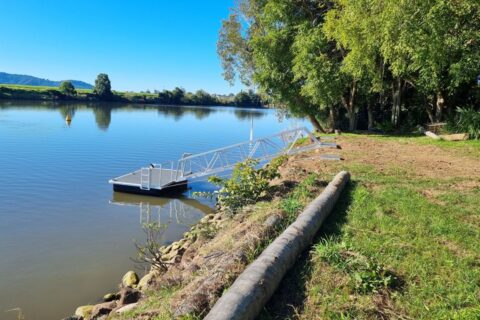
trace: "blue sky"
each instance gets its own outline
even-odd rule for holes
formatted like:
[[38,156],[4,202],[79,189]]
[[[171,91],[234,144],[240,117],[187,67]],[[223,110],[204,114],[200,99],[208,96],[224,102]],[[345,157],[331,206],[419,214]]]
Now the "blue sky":
[[93,83],[97,74],[103,72],[110,76],[113,89],[120,90],[171,89],[178,85],[190,91],[201,89],[214,93],[238,92],[242,86],[231,87],[222,77],[221,65],[216,53],[216,43],[221,20],[227,17],[234,0],[116,0],[86,0],[82,1],[64,0],[0,0],[0,71],[32,75],[53,80],[74,79]]

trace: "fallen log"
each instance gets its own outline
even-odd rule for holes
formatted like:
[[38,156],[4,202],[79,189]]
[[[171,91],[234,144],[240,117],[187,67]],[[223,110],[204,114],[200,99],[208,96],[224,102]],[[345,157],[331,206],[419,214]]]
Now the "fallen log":
[[310,245],[325,219],[330,213],[335,205],[342,191],[350,179],[350,174],[343,170],[332,180],[321,194],[307,206],[307,207],[289,227],[267,247],[261,255],[252,263],[246,269],[218,301],[204,319],[209,320],[240,320],[255,319],[277,288],[286,273],[295,263],[299,255]]
[[447,141],[461,141],[468,140],[469,136],[467,133],[459,133],[461,134],[457,134],[439,135],[440,139]]

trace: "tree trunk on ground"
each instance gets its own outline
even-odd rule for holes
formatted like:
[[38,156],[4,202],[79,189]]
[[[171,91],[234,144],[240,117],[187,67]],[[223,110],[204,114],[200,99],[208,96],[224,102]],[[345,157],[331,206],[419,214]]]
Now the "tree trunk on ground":
[[316,130],[322,133],[325,133],[325,130],[321,125],[317,119],[312,115],[308,115],[308,118],[311,123],[315,129]]
[[221,297],[204,319],[209,320],[249,320],[256,319],[281,282],[286,273],[296,262],[299,255],[310,245],[322,224],[334,207],[350,178],[350,174],[344,171],[339,173],[318,197],[310,203],[307,207],[289,227],[267,247],[257,259],[249,265]]

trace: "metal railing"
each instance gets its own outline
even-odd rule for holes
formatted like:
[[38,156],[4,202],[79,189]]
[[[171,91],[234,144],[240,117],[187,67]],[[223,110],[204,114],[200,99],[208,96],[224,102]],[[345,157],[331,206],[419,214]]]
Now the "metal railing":
[[[148,168],[141,168],[141,188],[147,187],[147,183],[143,183],[148,181],[148,189],[158,181],[152,181],[151,174],[153,170],[159,170],[158,185],[160,190],[167,182],[178,182],[199,177],[216,174],[233,169],[236,164],[250,159],[254,159],[260,162],[272,159],[281,155],[293,154],[327,146],[335,146],[335,143],[323,143],[319,140],[309,131],[304,127],[294,129],[281,132],[274,135],[213,150],[196,154],[185,154],[177,161],[176,166],[172,160],[161,164],[153,164]],[[308,138],[304,141],[299,141],[303,138]],[[149,177],[143,176],[148,172]]]
[[[181,180],[209,175],[232,169],[237,163],[252,159],[258,160],[259,162],[271,159],[284,154],[292,154],[317,148],[322,146],[322,143],[312,134],[305,127],[281,132],[271,136],[233,145],[226,147],[205,152],[182,157],[178,162],[178,179]],[[305,144],[297,144],[301,138],[308,138]]]

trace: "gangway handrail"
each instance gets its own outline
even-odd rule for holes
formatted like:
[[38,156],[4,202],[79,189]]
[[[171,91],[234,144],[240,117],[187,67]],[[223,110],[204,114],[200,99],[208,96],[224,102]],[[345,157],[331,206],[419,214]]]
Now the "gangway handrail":
[[[155,189],[159,190],[179,184],[186,183],[187,179],[192,179],[219,173],[224,171],[228,171],[234,168],[236,164],[250,159],[254,159],[260,162],[285,154],[293,154],[322,147],[336,147],[335,143],[324,143],[319,140],[306,127],[299,127],[254,140],[238,143],[228,146],[194,154],[184,153],[180,159],[176,161],[170,161],[159,164],[151,164],[140,169],[140,189],[145,190]],[[133,186],[134,183],[127,181],[121,182],[122,178],[125,180],[131,173],[109,181],[112,183],[129,186]],[[305,145],[296,143],[303,137],[308,137],[310,144]],[[154,178],[152,182],[152,173]]]

